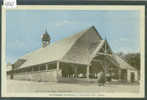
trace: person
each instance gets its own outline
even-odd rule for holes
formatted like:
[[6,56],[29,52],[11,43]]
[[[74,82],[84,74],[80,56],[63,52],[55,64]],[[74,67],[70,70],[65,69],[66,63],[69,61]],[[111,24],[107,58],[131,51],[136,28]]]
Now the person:
[[97,81],[99,86],[104,86],[105,82],[105,76],[104,71],[102,71],[98,73],[98,81]]
[[111,77],[110,73],[108,73],[105,75],[106,79],[107,82],[111,82]]

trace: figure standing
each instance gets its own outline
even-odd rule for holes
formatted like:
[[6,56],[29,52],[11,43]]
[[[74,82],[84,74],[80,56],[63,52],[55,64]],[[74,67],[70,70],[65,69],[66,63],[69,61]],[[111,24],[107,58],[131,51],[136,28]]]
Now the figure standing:
[[98,85],[100,86],[104,86],[105,80],[105,75],[104,71],[102,71],[98,73]]

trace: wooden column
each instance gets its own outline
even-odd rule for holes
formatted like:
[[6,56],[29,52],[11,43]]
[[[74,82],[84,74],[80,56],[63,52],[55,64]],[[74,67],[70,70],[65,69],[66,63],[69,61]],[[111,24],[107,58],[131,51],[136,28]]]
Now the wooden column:
[[90,65],[87,65],[87,70],[86,74],[88,81],[89,79],[89,73]]
[[138,72],[137,71],[133,72],[135,73],[135,81],[138,81]]
[[40,65],[38,65],[38,70],[40,73]]
[[127,70],[127,81],[130,82],[131,80],[131,74],[130,70]]
[[74,68],[74,77],[77,78],[77,67],[76,66],[72,68]]
[[57,81],[59,78],[59,73],[60,67],[60,63],[61,62],[57,61],[57,69],[56,67],[57,75]]
[[48,71],[48,64],[46,64],[46,71]]
[[121,69],[119,69],[118,71],[118,75],[120,82],[121,80]]
[[33,66],[31,69],[31,72],[33,72]]

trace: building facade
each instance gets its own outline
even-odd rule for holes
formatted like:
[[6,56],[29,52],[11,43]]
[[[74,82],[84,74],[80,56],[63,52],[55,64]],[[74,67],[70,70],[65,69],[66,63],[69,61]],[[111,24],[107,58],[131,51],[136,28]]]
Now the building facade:
[[50,39],[51,39],[47,32],[47,30],[42,36],[42,47],[39,49],[27,54],[22,57],[21,57],[12,65],[13,69],[7,73],[10,75],[12,79],[26,80],[43,81],[74,81],[82,79],[82,80],[86,80],[97,79],[97,77],[98,73],[102,71],[105,72],[105,76],[109,75],[113,77],[118,80],[121,80],[129,82],[134,82],[138,80],[138,76],[137,71],[134,67],[131,66],[123,60],[120,57],[113,53],[107,41],[102,39],[98,32],[94,26],[91,27],[74,35],[64,39],[51,44],[50,43]]

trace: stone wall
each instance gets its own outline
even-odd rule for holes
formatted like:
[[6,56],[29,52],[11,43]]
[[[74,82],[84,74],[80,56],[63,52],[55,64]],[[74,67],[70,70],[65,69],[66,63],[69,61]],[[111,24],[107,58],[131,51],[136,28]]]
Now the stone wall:
[[32,72],[20,73],[14,74],[13,79],[18,80],[23,80],[38,81],[43,82],[48,81],[53,82],[57,81],[57,73],[55,69],[54,70],[44,71]]

